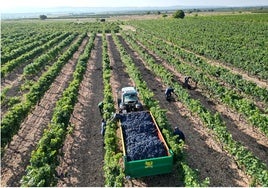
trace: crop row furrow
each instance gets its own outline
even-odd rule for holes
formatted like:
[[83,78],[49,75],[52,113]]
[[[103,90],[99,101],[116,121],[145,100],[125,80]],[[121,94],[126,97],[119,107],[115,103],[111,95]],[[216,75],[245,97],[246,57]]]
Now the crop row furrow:
[[252,184],[258,185],[267,186],[268,178],[268,169],[266,165],[251,152],[245,148],[242,144],[238,142],[233,139],[231,134],[227,131],[225,123],[220,117],[219,113],[213,113],[208,110],[202,105],[200,101],[191,98],[186,89],[177,83],[173,81],[173,76],[163,65],[155,63],[153,59],[149,54],[145,53],[143,49],[132,39],[123,35],[124,39],[129,42],[133,49],[139,53],[139,54],[145,61],[152,71],[162,79],[166,84],[171,86],[174,88],[179,100],[183,102],[190,110],[192,113],[197,114],[206,126],[212,130],[213,130],[219,141],[223,143],[224,147],[229,153],[233,155],[239,166],[245,168],[246,173],[253,178]]
[[47,64],[58,56],[62,50],[63,49],[72,42],[74,38],[79,34],[76,33],[72,33],[74,34],[71,34],[66,38],[58,44],[52,48],[46,53],[42,54],[41,56],[36,59],[31,63],[24,67],[24,69],[23,73],[25,76],[34,75],[38,73],[41,69],[42,68]]
[[55,35],[49,37],[52,37],[48,39],[49,41],[41,46],[36,48],[29,52],[25,53],[21,56],[8,62],[1,67],[1,78],[5,78],[9,72],[10,73],[15,68],[19,65],[22,64],[29,63],[30,60],[39,54],[40,54],[46,51],[51,47],[64,38],[70,34],[66,32],[55,38]]
[[[27,167],[26,172],[27,174],[21,179],[22,186],[56,186],[56,168],[59,164],[58,157],[66,136],[68,133],[68,129],[70,117],[73,111],[75,103],[77,102],[77,98],[80,84],[83,79],[85,71],[87,67],[87,63],[91,53],[90,53],[94,45],[93,43],[96,35],[92,35],[83,53],[79,58],[77,63],[76,68],[73,74],[73,79],[68,86],[64,91],[61,97],[56,104],[52,117],[51,122],[48,127],[44,132],[42,137],[39,142],[37,148],[32,153],[30,161],[30,165]],[[85,37],[86,33],[82,36]]]
[[110,61],[108,53],[108,46],[106,36],[103,31],[102,38],[103,38],[102,55],[103,70],[104,96],[103,102],[104,106],[103,108],[104,112],[103,117],[107,123],[104,137],[105,149],[105,154],[104,158],[105,162],[103,167],[104,171],[105,181],[105,186],[112,187],[119,187],[123,186],[123,183],[125,175],[121,166],[119,162],[120,158],[122,158],[122,152],[118,152],[117,145],[117,123],[111,119],[116,111],[114,106],[115,102],[113,98],[112,86],[110,82],[112,72],[111,70]]
[[[23,29],[18,29],[12,28],[15,30],[6,30],[8,29],[3,26],[2,27],[1,40],[1,44],[4,46],[2,50],[3,54],[5,54],[11,52],[13,48],[14,49],[20,47],[21,45],[25,45],[28,44],[30,38],[33,37],[35,37],[39,34],[35,31],[31,31],[27,32],[21,30]],[[22,33],[19,32],[21,31]],[[5,25],[4,23],[3,25]]]
[[[180,46],[186,48],[206,57],[221,61],[221,63],[237,67],[251,75],[267,80],[268,76],[267,72],[268,68],[266,64],[268,56],[266,52],[267,48],[264,41],[267,36],[265,32],[267,29],[267,24],[262,24],[266,22],[256,22],[253,24],[250,22],[243,22],[243,24],[236,19],[240,17],[228,17],[227,20],[217,16],[215,17],[204,17],[197,19],[190,17],[182,21],[179,21],[170,19],[143,21],[133,21],[130,23],[135,25],[139,28],[143,28],[148,32],[158,36],[161,33],[160,37]],[[246,15],[249,19],[253,19],[250,15]]]
[[126,70],[130,76],[134,81],[139,91],[141,98],[144,103],[150,110],[154,116],[168,144],[171,148],[175,155],[176,164],[174,165],[180,167],[184,173],[184,182],[185,186],[206,186],[209,184],[209,180],[207,179],[202,182],[199,181],[197,176],[196,171],[190,168],[186,161],[184,152],[183,151],[183,145],[179,145],[176,140],[176,136],[174,136],[172,131],[171,126],[168,122],[165,114],[165,110],[161,109],[158,101],[153,99],[153,92],[149,90],[146,83],[143,79],[140,73],[129,54],[126,51],[120,42],[117,36],[114,33],[113,37],[121,56],[121,58],[126,67]]
[[[166,54],[166,58],[168,58],[167,53],[169,56],[171,61],[175,59],[172,57],[180,57],[182,60],[192,64],[195,66],[199,67],[206,73],[218,79],[219,80],[229,84],[232,87],[245,94],[250,97],[251,96],[258,100],[262,102],[267,106],[268,105],[268,101],[267,88],[259,87],[256,83],[249,81],[245,80],[241,75],[232,73],[231,71],[225,68],[211,65],[207,60],[203,59],[192,53],[184,50],[175,44],[171,44],[164,40],[159,38],[154,35],[147,34],[142,31],[138,32],[139,38],[144,43],[148,46],[154,49],[155,52],[160,52]],[[152,38],[154,40],[148,40]],[[171,53],[173,55],[170,57]]]
[[[38,58],[33,61],[33,63],[29,64],[28,65],[24,67],[24,74],[22,75],[24,80],[24,84],[19,87],[21,88],[10,88],[13,86],[9,86],[9,85],[4,88],[3,89],[4,93],[1,93],[1,107],[6,106],[6,109],[10,108],[17,103],[21,101],[20,97],[15,95],[21,94],[25,94],[24,90],[26,89],[28,84],[33,84],[34,80],[33,76],[38,77],[38,73],[42,73],[41,68],[42,70],[43,64],[46,64],[51,61],[56,61],[56,57],[59,56],[60,52],[63,52],[64,48],[68,46],[73,40],[77,34],[72,34],[56,46],[54,47],[46,53],[43,54]],[[11,89],[13,90],[12,95],[12,97],[7,96],[6,93]],[[14,90],[18,90],[21,91],[14,94]],[[31,75],[30,77],[29,75],[30,73]]]
[[[161,57],[166,60],[180,72],[186,75],[190,75],[193,77],[202,85],[212,94],[221,101],[245,116],[246,119],[253,125],[259,128],[266,135],[268,135],[267,125],[268,123],[268,115],[257,107],[253,102],[243,97],[238,94],[233,90],[223,86],[215,80],[204,74],[204,71],[201,71],[194,67],[188,64],[180,62],[177,57],[171,56],[160,50],[154,50],[158,47],[150,45],[146,45],[150,50],[153,50],[155,52]],[[132,36],[135,37],[135,40],[138,40],[134,35]],[[146,39],[141,42],[145,43]]]
[[5,46],[5,49],[3,49],[3,52],[1,56],[1,66],[5,64],[7,62],[17,58],[25,53],[25,52],[30,51],[38,46],[42,45],[45,41],[44,39],[47,38],[48,34],[44,34],[40,35],[34,36],[29,35],[28,38],[23,40],[24,41],[18,40],[17,40],[18,42],[17,43],[12,45],[13,46]]
[[78,48],[80,44],[85,36],[85,34],[80,36],[78,41],[72,45],[70,47],[58,60],[58,61],[51,66],[48,71],[43,74],[35,84],[31,87],[29,92],[24,96],[25,100],[13,106],[4,116],[1,121],[1,155],[5,147],[11,140],[13,135],[16,134],[20,127],[21,122],[22,122],[34,106],[34,105],[38,103],[51,84],[59,73],[61,69],[71,57]]

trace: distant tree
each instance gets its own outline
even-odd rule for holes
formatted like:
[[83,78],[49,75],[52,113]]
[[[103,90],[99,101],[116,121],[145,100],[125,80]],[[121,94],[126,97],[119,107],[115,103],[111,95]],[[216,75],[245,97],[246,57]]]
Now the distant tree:
[[162,13],[159,11],[157,11],[156,14],[159,15]]
[[199,9],[194,9],[194,12],[201,12],[201,10]]
[[162,17],[167,17],[168,15],[167,14],[163,14]]
[[101,21],[99,22],[105,22],[105,19],[103,18],[99,20]]
[[45,15],[41,15],[39,16],[41,20],[43,20],[47,19],[47,16]]
[[183,10],[178,10],[173,14],[173,18],[179,18],[183,19],[185,16],[185,14]]

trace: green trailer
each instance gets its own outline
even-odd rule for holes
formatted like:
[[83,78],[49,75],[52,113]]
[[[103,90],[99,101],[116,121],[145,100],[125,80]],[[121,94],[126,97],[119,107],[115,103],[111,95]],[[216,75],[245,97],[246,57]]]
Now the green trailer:
[[[170,173],[173,167],[173,152],[168,146],[154,118],[150,111],[140,111],[138,112],[132,112],[124,114],[120,114],[121,116],[120,121],[120,129],[122,140],[123,151],[124,163],[124,168],[126,176],[134,178]],[[162,154],[156,157],[151,157],[138,159],[134,159],[129,156],[131,152],[132,154],[131,148],[128,147],[129,141],[128,143],[127,136],[128,136],[125,129],[124,122],[130,122],[132,128],[139,127],[140,130],[146,125],[141,124],[148,124],[148,120],[151,127],[152,126],[153,131],[155,135],[163,147]],[[146,138],[148,138],[151,136],[146,135],[143,140],[137,141],[134,138],[135,142],[146,142]],[[142,153],[142,147],[138,152]],[[136,138],[140,137],[137,132]],[[146,133],[139,133],[142,134],[148,134]],[[148,156],[152,156],[149,153]],[[135,137],[133,134],[132,137]],[[139,119],[141,120],[136,120]]]

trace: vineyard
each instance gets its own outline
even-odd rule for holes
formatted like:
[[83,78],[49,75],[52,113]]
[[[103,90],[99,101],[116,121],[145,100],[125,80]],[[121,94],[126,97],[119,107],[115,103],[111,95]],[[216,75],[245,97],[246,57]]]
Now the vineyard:
[[[3,21],[1,30],[1,186],[77,186],[81,187],[126,186],[194,186],[268,186],[268,18],[268,14],[242,14],[238,15],[190,16],[183,19],[162,18],[138,20],[95,22],[83,20],[39,20]],[[125,86],[136,86],[142,103],[153,115],[169,147],[175,153],[172,173],[140,178],[129,178],[124,174],[122,145],[118,122],[111,119],[117,111],[117,92]],[[124,122],[130,146],[136,149],[137,145],[131,134],[141,128],[146,136],[139,139],[142,140],[149,135],[148,146],[153,142],[153,130],[149,127],[131,128],[129,122]],[[158,149],[160,153],[154,154],[149,149],[147,153],[136,152],[131,154],[130,158],[145,158],[152,155],[164,155],[160,141]],[[169,86],[173,87],[176,94],[175,101],[169,102],[165,100],[164,91]],[[185,76],[191,76],[197,83],[197,89],[187,89],[184,85]],[[173,131],[177,125],[186,137],[185,142],[178,143]],[[101,135],[101,123],[102,117],[107,121],[105,136]],[[100,115],[98,105],[102,100],[104,104],[104,115]],[[136,121],[145,121],[146,117]]]

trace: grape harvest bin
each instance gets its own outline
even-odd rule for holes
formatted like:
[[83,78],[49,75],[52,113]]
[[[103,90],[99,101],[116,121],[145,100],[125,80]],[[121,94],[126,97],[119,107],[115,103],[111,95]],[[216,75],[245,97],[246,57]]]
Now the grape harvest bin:
[[151,112],[147,111],[140,111],[136,112],[132,112],[124,114],[120,114],[119,122],[123,148],[124,165],[125,175],[133,178],[163,174],[169,173],[172,171],[173,161],[173,152],[168,146]]

